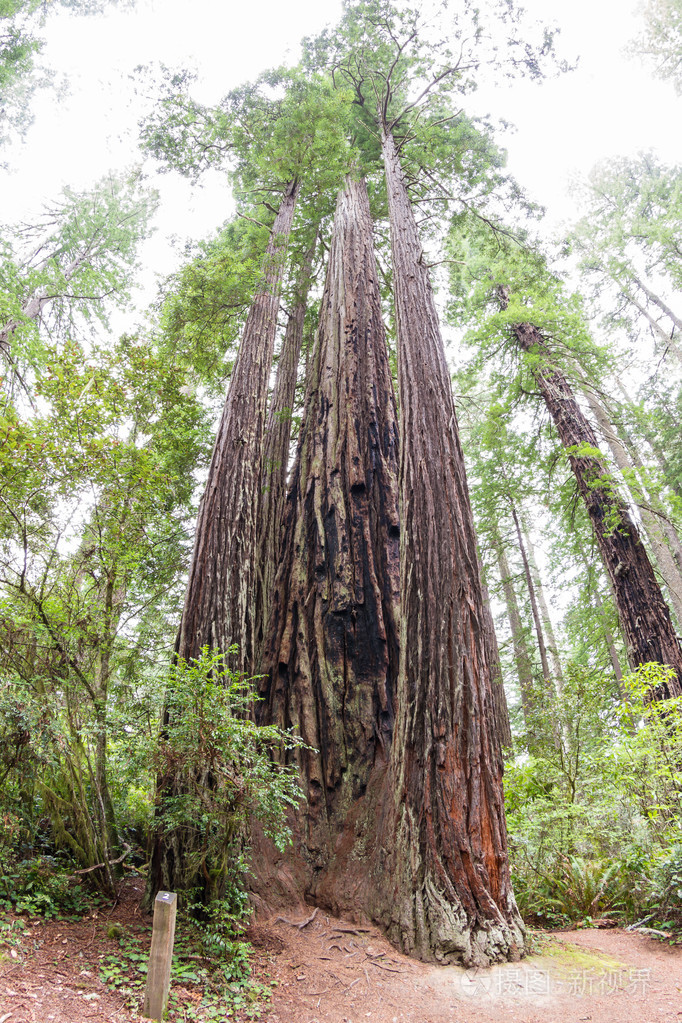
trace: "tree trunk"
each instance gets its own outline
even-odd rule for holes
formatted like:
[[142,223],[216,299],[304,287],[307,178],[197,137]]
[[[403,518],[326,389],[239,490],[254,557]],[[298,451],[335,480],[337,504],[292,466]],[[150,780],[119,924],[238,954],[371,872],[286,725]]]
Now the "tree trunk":
[[679,364],[682,364],[682,350],[673,338],[672,335],[668,335],[655,318],[649,312],[634,296],[627,292],[622,292],[625,299],[639,311],[645,318],[660,341],[664,344],[665,348],[670,350]]
[[285,194],[273,226],[266,256],[263,285],[250,308],[227,396],[208,473],[206,488],[200,505],[185,601],[176,647],[178,657],[187,660],[197,657],[205,644],[226,654],[233,643],[239,650],[231,659],[230,667],[239,672],[253,672],[255,611],[257,524],[262,478],[264,429],[269,375],[272,363],[285,253],[293,219],[297,188],[293,183]]
[[[375,769],[386,762],[393,728],[398,652],[399,562],[398,476],[398,427],[381,306],[369,203],[365,183],[349,177],[338,200],[318,330],[309,370],[303,422],[288,496],[281,563],[276,577],[265,662],[270,672],[263,684],[259,714],[264,721],[295,730],[309,746],[298,755],[306,804],[300,812],[296,843],[305,865],[306,895],[333,909],[361,910],[362,906],[339,903],[335,852],[347,861],[357,837],[349,816],[366,792]],[[356,874],[363,874],[360,856],[351,864]]]
[[546,647],[552,669],[554,685],[558,693],[561,693],[563,686],[563,674],[558,647],[540,573],[535,556],[535,551],[531,540],[526,516],[521,508],[520,513],[521,523],[525,546],[535,589],[538,607],[546,640]]
[[[266,256],[263,285],[249,311],[223,412],[199,512],[182,619],[176,642],[176,656],[187,661],[198,657],[204,645],[227,655],[231,644],[238,644],[238,652],[228,659],[232,670],[249,672],[253,670],[258,510],[262,480],[264,421],[286,247],[293,219],[297,188],[294,183],[288,187],[273,226]],[[167,834],[157,825],[153,840],[152,855],[145,899],[150,906],[157,890],[181,891],[197,887],[208,897],[213,893],[215,872],[197,854],[195,832],[190,828],[177,827]],[[180,766],[175,776],[157,778],[157,804],[186,791],[189,783]],[[173,727],[165,712],[165,727]]]
[[544,631],[537,598],[535,582],[527,552],[522,529],[516,509],[513,505],[511,509],[524,571],[524,575],[529,595],[532,615],[536,633],[543,677],[544,682],[551,681],[552,677],[547,650],[544,637]]
[[682,321],[659,296],[654,293],[647,285],[635,276],[633,276],[634,283],[642,290],[649,300],[659,307],[664,314],[669,318],[677,329],[682,330]]
[[274,389],[268,413],[264,445],[263,490],[259,514],[258,537],[259,547],[257,612],[258,616],[256,665],[260,666],[269,620],[275,577],[280,558],[289,462],[292,411],[294,406],[310,279],[316,243],[316,238],[304,258],[295,287],[295,292],[280,353]]
[[489,592],[485,580],[483,569],[479,560],[479,570],[481,578],[482,588],[485,642],[487,649],[491,651],[491,657],[492,669],[491,674],[493,710],[497,739],[503,750],[507,750],[507,755],[511,755],[513,742],[507,701],[503,683],[502,671],[499,653],[499,649],[492,612],[490,606]]
[[[640,424],[641,435],[648,445],[659,468],[664,475],[666,485],[682,500],[682,489],[671,477],[670,465],[664,452],[658,440],[651,431],[646,429],[644,425]],[[618,435],[632,457],[638,449],[631,434],[622,422],[618,426]],[[620,378],[616,377],[615,382],[629,408],[634,408],[635,404],[629,395]]]
[[[520,323],[512,328],[520,347],[534,356],[534,376],[564,446],[593,526],[602,557],[613,586],[614,595],[628,650],[628,658],[633,669],[643,663],[654,662],[670,666],[676,673],[669,684],[661,684],[651,693],[652,698],[661,699],[682,695],[682,654],[669,611],[638,533],[625,504],[615,490],[608,469],[593,452],[598,448],[596,435],[575,399],[566,378],[555,366],[540,331],[529,323]],[[507,289],[499,289],[503,306],[508,303]],[[584,445],[589,449],[584,455],[579,451]]]
[[404,951],[422,958],[481,964],[517,956],[523,944],[523,926],[511,891],[502,788],[502,759],[495,733],[492,700],[492,655],[486,643],[485,620],[474,528],[448,370],[433,296],[414,218],[392,134],[384,129],[382,140],[390,216],[400,386],[401,628],[398,711],[391,761],[391,804],[384,809],[383,840],[375,870],[377,889],[374,911],[391,937]]
[[496,554],[511,633],[514,657],[520,687],[522,711],[527,730],[531,724],[533,705],[533,673],[532,662],[528,646],[505,549],[500,539],[496,545]]
[[[587,385],[583,392],[594,415],[601,434],[608,444],[616,464],[623,476],[634,503],[638,506],[646,535],[649,540],[657,565],[666,587],[678,626],[682,625],[682,575],[670,544],[674,545],[675,552],[682,558],[682,552],[676,532],[668,521],[663,506],[643,491],[638,493],[638,487],[633,484],[634,467],[602,407]],[[639,469],[645,471],[640,460]]]

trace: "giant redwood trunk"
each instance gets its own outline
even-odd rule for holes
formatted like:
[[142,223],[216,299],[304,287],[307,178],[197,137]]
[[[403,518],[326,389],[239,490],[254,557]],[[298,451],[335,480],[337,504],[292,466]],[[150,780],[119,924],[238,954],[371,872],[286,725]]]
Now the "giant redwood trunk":
[[[356,838],[348,816],[364,800],[371,777],[386,763],[393,725],[398,641],[399,532],[398,511],[398,431],[382,314],[366,184],[349,178],[337,204],[330,255],[317,335],[309,369],[303,420],[287,503],[282,559],[276,579],[266,660],[270,673],[263,685],[262,719],[296,731],[310,747],[300,753],[301,780],[307,798],[296,827],[296,846],[305,866],[305,895],[333,908],[352,909],[327,893],[334,888],[334,854]],[[362,861],[356,861],[355,875],[363,875]]]
[[176,649],[180,659],[196,658],[204,644],[225,654],[233,643],[239,649],[229,665],[236,670],[252,672],[254,651],[257,524],[263,472],[263,442],[269,378],[272,363],[286,247],[293,220],[297,187],[294,183],[287,189],[272,227],[264,271],[264,283],[254,299],[248,315],[216,439],[205,490],[199,510],[188,584]]
[[[589,515],[604,564],[611,580],[615,601],[626,642],[629,660],[632,668],[648,662],[657,662],[675,669],[676,676],[669,684],[661,685],[652,696],[659,699],[682,695],[682,653],[669,610],[636,527],[624,502],[614,488],[612,476],[603,461],[595,454],[598,444],[594,431],[579,406],[565,377],[555,365],[540,332],[530,323],[520,323],[512,328],[520,347],[535,356],[534,377],[566,450],[581,495]],[[509,300],[505,289],[500,289],[502,305]]]
[[523,944],[523,926],[511,891],[503,801],[501,752],[495,735],[492,687],[493,654],[488,647],[473,521],[446,360],[427,269],[393,137],[385,130],[382,141],[390,215],[400,386],[401,626],[398,710],[391,757],[392,802],[385,808],[381,845],[375,868],[377,887],[374,914],[401,949],[422,959],[482,964],[518,956]]
[[[297,185],[288,186],[271,231],[263,272],[263,286],[255,296],[248,315],[217,434],[205,491],[200,505],[182,619],[176,642],[176,656],[187,661],[198,657],[204,645],[227,655],[231,644],[238,644],[238,653],[230,655],[229,666],[236,671],[251,671],[254,649],[258,510],[262,484],[263,440],[269,376],[272,362],[285,252],[293,220]],[[207,900],[219,893],[222,872],[203,857],[194,821],[186,827],[177,827],[166,833],[158,825],[155,832],[146,895],[149,904],[160,887],[171,891],[198,888]],[[177,774],[157,779],[157,802],[184,793],[189,782],[179,766]],[[173,726],[166,713],[165,727]],[[212,785],[208,777],[201,784]]]
[[257,652],[256,667],[261,663],[263,643],[267,632],[275,577],[280,558],[286,496],[291,430],[292,413],[295,400],[299,361],[303,338],[307,302],[315,245],[314,241],[304,257],[296,283],[293,300],[281,348],[273,393],[268,412],[264,443],[263,472],[263,487],[259,511],[258,540]]

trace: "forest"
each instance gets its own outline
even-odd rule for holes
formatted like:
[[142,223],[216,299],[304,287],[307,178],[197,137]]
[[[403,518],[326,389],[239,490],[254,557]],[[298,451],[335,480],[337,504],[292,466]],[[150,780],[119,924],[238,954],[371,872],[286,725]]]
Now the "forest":
[[[186,248],[133,329],[117,333],[115,311],[131,303],[159,202],[153,173],[113,170],[89,189],[65,188],[34,220],[3,224],[0,244],[0,904],[7,919],[60,916],[113,900],[135,878],[147,912],[159,890],[179,892],[181,913],[212,954],[242,966],[246,922],[305,905],[376,925],[396,949],[421,961],[479,967],[519,959],[532,947],[534,929],[612,922],[682,942],[682,169],[650,151],[604,161],[580,184],[580,215],[553,241],[541,230],[545,211],[509,170],[497,120],[476,112],[474,90],[521,79],[541,84],[573,71],[552,27],[527,22],[513,0],[443,4],[397,0],[344,0],[339,22],[301,40],[299,54],[206,104],[188,67],[138,67],[139,89],[153,98],[136,128],[141,161],[197,184],[217,174],[230,184],[235,213]],[[36,0],[11,0],[0,7],[0,158],[22,142],[35,93],[54,87],[40,62],[42,28],[51,14]],[[681,0],[647,0],[631,54],[682,96]],[[100,16],[107,0],[55,0],[55,6]]]

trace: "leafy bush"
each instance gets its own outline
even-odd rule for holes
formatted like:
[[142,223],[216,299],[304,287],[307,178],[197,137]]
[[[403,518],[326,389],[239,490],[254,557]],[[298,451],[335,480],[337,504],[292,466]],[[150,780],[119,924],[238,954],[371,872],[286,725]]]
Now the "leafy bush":
[[649,663],[623,680],[624,700],[614,692],[613,681],[584,667],[570,666],[560,695],[546,690],[536,700],[533,721],[526,740],[529,751],[508,764],[505,785],[511,861],[515,893],[523,916],[553,925],[609,913],[630,920],[644,916],[679,925],[682,866],[678,852],[682,833],[682,700],[654,701],[651,696],[666,678],[666,668]]
[[92,898],[88,892],[50,858],[43,857],[21,862],[11,873],[3,875],[0,882],[0,905],[17,913],[43,917],[49,919],[61,916],[81,916],[91,908]]
[[256,818],[280,850],[286,846],[290,837],[286,814],[289,807],[296,807],[301,799],[296,766],[286,764],[286,753],[302,746],[301,740],[274,726],[257,726],[252,715],[255,694],[251,683],[226,669],[222,654],[203,649],[200,657],[188,664],[181,661],[172,670],[166,693],[166,723],[157,741],[151,742],[150,755],[157,777],[172,780],[163,793],[154,825],[162,831],[165,841],[177,848],[176,864],[183,863],[186,884],[176,876],[176,887],[196,898],[197,877],[205,880],[200,900],[203,904],[224,896],[227,878],[243,892],[240,880],[243,863],[241,855],[248,844],[250,822]]

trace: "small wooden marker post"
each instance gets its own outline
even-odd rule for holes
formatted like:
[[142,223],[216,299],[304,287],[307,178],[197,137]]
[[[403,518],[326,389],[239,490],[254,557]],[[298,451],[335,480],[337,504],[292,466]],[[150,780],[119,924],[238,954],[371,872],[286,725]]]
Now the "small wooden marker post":
[[167,1005],[170,986],[170,976],[177,908],[177,894],[159,891],[155,899],[152,937],[143,1012],[145,1018],[157,1021],[163,1020]]

